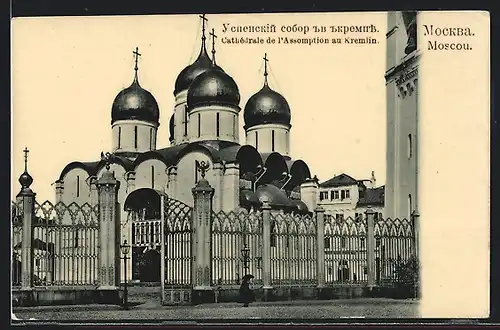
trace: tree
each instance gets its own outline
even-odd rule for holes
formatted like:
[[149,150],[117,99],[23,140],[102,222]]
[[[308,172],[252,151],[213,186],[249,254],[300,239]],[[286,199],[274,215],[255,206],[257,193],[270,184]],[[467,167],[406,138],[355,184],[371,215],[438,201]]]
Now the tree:
[[399,290],[403,290],[408,289],[412,289],[412,293],[414,297],[418,297],[420,275],[419,262],[415,257],[411,257],[406,261],[399,259],[397,262],[395,269],[395,274],[396,284]]

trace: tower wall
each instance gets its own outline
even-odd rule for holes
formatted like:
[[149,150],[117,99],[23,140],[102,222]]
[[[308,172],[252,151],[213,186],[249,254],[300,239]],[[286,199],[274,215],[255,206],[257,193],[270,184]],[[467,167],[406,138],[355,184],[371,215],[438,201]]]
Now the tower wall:
[[405,54],[408,37],[401,12],[390,12],[388,16],[387,51],[386,93],[387,101],[387,153],[386,157],[387,165],[385,196],[386,217],[409,218],[410,214],[417,209],[418,194],[418,129],[418,50]]

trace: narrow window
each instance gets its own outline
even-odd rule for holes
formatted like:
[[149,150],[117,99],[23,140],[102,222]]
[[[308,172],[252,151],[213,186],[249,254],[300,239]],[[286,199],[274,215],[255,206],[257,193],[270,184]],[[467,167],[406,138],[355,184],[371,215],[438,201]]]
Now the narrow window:
[[201,115],[202,114],[198,113],[198,137],[202,136],[201,135]]
[[118,127],[118,149],[122,148],[121,147],[121,127]]
[[187,108],[187,104],[184,109],[183,116],[184,114],[184,136],[186,136],[188,131],[188,119]]
[[325,237],[324,240],[324,245],[325,249],[330,249],[331,247],[330,241],[331,243],[330,237]]
[[77,176],[76,185],[76,197],[79,197],[80,195],[80,176]]
[[154,183],[155,185],[154,179],[155,177],[154,166],[151,166],[151,186],[154,190]]
[[75,242],[74,247],[77,248],[78,248],[79,242],[79,233],[77,230],[75,233],[75,238],[74,236],[75,241],[74,244]]
[[334,198],[334,191],[331,191],[330,194],[330,199],[333,200]]
[[216,133],[217,139],[220,135],[220,113],[217,112],[216,115]]
[[412,197],[410,193],[408,196],[408,214],[409,218],[408,219],[410,218],[413,210],[412,209]]
[[233,116],[233,137],[236,138],[236,116]]
[[347,189],[345,194],[347,199],[351,198],[350,197],[350,191],[348,190]]
[[258,151],[258,133],[256,130],[255,135],[255,147]]
[[408,136],[408,159],[411,159],[412,155],[412,137],[410,133]]
[[152,151],[153,147],[153,128],[151,128],[150,131],[150,148]]
[[341,193],[341,198],[342,200],[346,198],[345,190],[342,190]]
[[137,142],[138,134],[138,129],[136,125],[134,128],[134,146],[137,150],[138,144],[138,140]]
[[272,150],[274,153],[275,149],[275,132],[276,131],[272,130]]
[[194,172],[196,173],[194,173],[195,177],[195,185],[198,181],[198,162],[199,161],[195,160]]

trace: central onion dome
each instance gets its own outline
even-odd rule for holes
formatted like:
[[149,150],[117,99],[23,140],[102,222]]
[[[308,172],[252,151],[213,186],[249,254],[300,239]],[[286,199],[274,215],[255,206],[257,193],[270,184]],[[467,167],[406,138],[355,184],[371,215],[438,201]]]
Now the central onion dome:
[[199,75],[193,82],[188,90],[187,101],[188,109],[191,109],[196,106],[215,104],[234,106],[239,107],[240,95],[238,87],[235,80],[215,65],[211,69]]
[[151,93],[140,86],[137,77],[137,70],[136,72],[136,76],[131,86],[122,90],[115,98],[112,107],[112,125],[115,121],[122,120],[139,120],[153,123],[159,125],[159,108],[157,102]]
[[268,84],[267,79],[267,58],[265,58],[264,86],[259,91],[249,98],[245,107],[244,111],[245,129],[258,125],[265,124],[279,124],[290,125],[291,119],[291,112],[287,101],[281,94],[271,89]]

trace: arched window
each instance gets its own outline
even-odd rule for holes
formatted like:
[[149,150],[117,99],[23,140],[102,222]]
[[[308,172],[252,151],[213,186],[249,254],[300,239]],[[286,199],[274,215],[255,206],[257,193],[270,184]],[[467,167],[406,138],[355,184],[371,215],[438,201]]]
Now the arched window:
[[118,127],[118,149],[122,148],[121,147],[121,127]]
[[255,147],[258,151],[258,133],[256,130],[255,135]]
[[409,219],[411,215],[413,210],[411,209],[413,208],[412,203],[412,197],[410,193],[408,196],[408,219]]
[[198,137],[202,136],[201,135],[201,115],[202,114],[198,113]]
[[276,131],[272,130],[272,150],[274,153],[275,149],[275,132]]
[[137,150],[138,144],[138,128],[136,125],[134,128],[134,146]]
[[154,166],[152,164],[151,169],[151,186],[154,190],[155,180],[154,182],[155,176]]
[[413,151],[412,150],[412,138],[411,134],[408,134],[408,159],[411,159]]
[[153,128],[151,128],[150,131],[150,149],[153,149]]
[[80,195],[80,176],[77,176],[76,181],[76,197],[79,197]]
[[184,121],[183,119],[184,125],[184,136],[186,136],[188,132],[188,119],[187,108],[187,104],[184,109],[183,116],[184,114]]
[[220,135],[220,114],[218,111],[216,114],[216,136],[219,137]]

